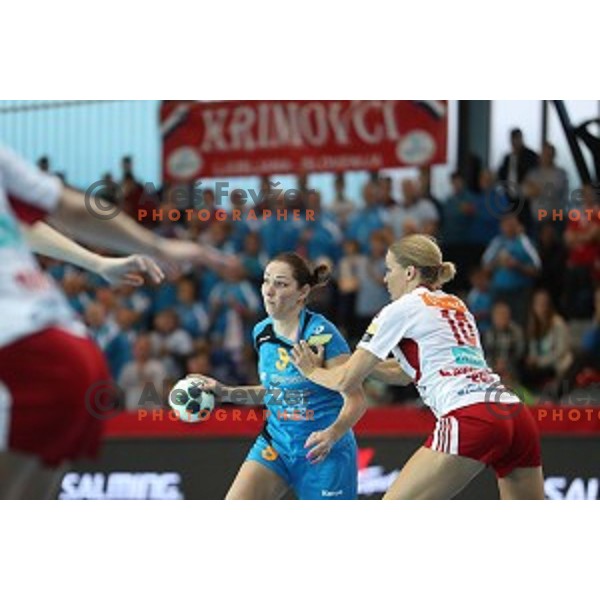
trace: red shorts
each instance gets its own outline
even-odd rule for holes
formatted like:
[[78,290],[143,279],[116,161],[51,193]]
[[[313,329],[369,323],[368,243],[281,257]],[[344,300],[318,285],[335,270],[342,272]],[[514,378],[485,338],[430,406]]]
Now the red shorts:
[[86,394],[92,385],[101,382],[109,382],[111,378],[103,354],[92,340],[76,336],[60,329],[51,328],[19,340],[8,346],[0,349],[0,447],[37,455],[47,466],[55,466],[66,460],[86,456],[94,457],[99,447],[103,429],[103,421],[90,413],[86,405]]
[[425,442],[425,446],[434,450],[474,459],[492,467],[499,478],[504,477],[517,468],[541,466],[541,452],[539,435],[535,421],[530,411],[522,403],[504,404],[478,403],[451,411],[437,420],[434,431]]

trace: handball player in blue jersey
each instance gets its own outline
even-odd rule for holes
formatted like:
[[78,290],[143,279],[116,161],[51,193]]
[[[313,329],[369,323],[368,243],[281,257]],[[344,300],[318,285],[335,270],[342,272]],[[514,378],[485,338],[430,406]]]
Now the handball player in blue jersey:
[[352,428],[364,413],[366,407],[362,386],[341,394],[312,383],[301,374],[291,361],[291,349],[304,339],[325,367],[340,365],[348,359],[350,353],[348,345],[335,326],[321,315],[307,310],[305,305],[312,289],[325,284],[329,277],[329,268],[323,265],[313,269],[296,253],[284,253],[273,259],[265,268],[262,295],[268,317],[254,327],[253,337],[258,356],[258,369],[262,386],[230,388],[204,375],[192,375],[203,380],[203,388],[214,393],[219,401],[248,404],[264,404],[267,414],[265,425],[239,471],[227,495],[227,499],[278,499],[291,489],[299,499],[355,499],[357,494],[357,450]]

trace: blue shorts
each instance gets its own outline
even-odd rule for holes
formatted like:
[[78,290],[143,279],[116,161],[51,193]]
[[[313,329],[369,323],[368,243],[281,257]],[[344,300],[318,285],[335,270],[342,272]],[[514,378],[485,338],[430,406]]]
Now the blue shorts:
[[353,500],[357,498],[357,481],[358,477],[357,460],[357,447],[353,434],[347,434],[335,444],[328,456],[322,461],[312,465],[306,457],[308,450],[292,452],[281,447],[275,442],[273,448],[261,433],[245,459],[256,461],[280,476],[295,493],[299,500]]

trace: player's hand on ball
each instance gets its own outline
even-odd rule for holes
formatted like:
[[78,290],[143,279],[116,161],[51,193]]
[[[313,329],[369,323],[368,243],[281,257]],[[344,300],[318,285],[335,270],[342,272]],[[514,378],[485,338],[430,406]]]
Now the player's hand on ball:
[[147,256],[140,255],[136,254],[125,258],[119,258],[101,257],[95,272],[102,277],[112,285],[128,285],[138,287],[144,284],[146,275],[152,283],[158,284],[162,282],[165,276],[161,269],[154,260]]
[[310,348],[306,341],[302,340],[292,348],[292,362],[304,376],[309,376],[313,370],[322,366],[324,362],[324,346],[319,346],[316,353]]
[[329,428],[324,430],[312,432],[307,439],[304,448],[311,448],[305,457],[313,464],[319,463],[327,457],[337,440],[334,432]]
[[204,391],[212,393],[217,400],[223,393],[225,387],[222,383],[215,379],[201,374],[188,374],[185,379],[193,379],[200,383],[199,384],[200,388]]

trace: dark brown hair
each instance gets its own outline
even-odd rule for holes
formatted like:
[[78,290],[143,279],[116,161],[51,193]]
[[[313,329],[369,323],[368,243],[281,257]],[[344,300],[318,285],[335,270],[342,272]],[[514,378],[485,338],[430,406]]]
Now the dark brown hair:
[[[530,308],[528,331],[529,337],[536,340],[544,337],[550,330],[554,324],[557,313],[553,300],[547,289],[539,288],[534,292]],[[541,318],[536,313],[533,308],[533,302],[538,295],[544,295],[548,301],[548,313]]]
[[303,257],[296,253],[292,252],[280,253],[269,262],[281,262],[287,264],[291,269],[293,278],[300,288],[308,284],[312,289],[326,285],[330,278],[331,273],[330,269],[327,265],[323,264],[318,265],[313,268]]

